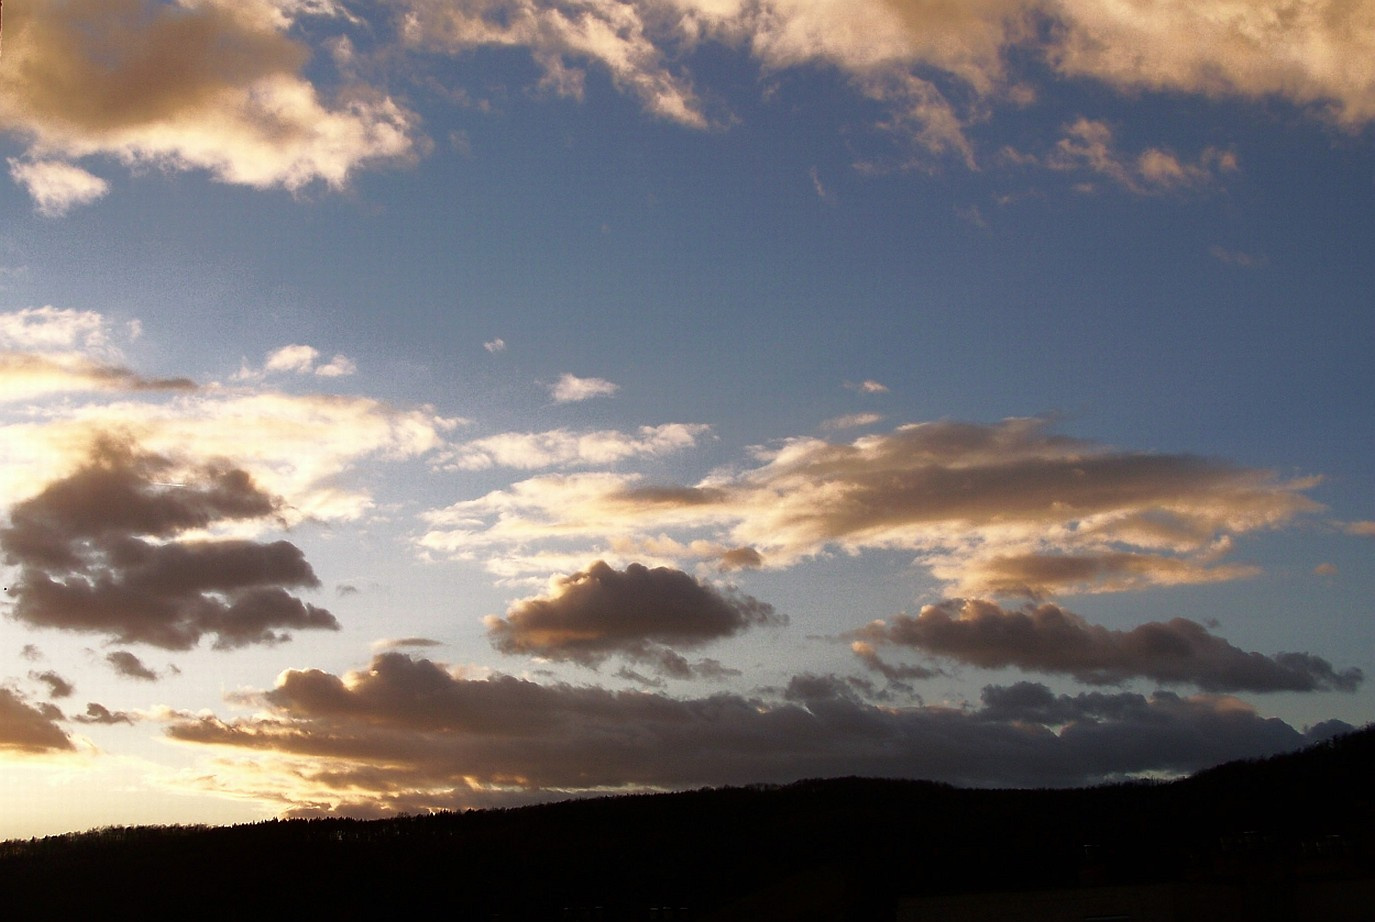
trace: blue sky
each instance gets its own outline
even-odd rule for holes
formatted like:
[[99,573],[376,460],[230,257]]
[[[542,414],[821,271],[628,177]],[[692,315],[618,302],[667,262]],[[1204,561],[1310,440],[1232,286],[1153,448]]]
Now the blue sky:
[[906,0],[490,0],[83,2],[12,3],[0,59],[0,394],[4,652],[0,656],[0,836],[44,834],[111,823],[243,821],[271,815],[367,815],[836,774],[904,775],[973,784],[1074,784],[1165,774],[1299,746],[1375,715],[1373,411],[1375,12],[1368,4],[994,0],[958,5]]

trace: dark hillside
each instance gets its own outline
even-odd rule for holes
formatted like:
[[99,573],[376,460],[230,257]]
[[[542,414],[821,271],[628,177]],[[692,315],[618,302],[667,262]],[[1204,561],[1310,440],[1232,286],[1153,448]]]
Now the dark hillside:
[[340,819],[279,821],[225,828],[118,828],[0,845],[0,886],[7,908],[20,918],[143,918],[254,919],[323,914],[336,919],[389,918],[418,913],[451,919],[892,919],[901,896],[1244,878],[1262,872],[1272,886],[1296,874],[1375,878],[1375,727],[1290,755],[1220,767],[1178,782],[1064,790],[965,790],[928,782],[858,779],[815,780],[788,785],[582,800],[516,809],[359,821]]

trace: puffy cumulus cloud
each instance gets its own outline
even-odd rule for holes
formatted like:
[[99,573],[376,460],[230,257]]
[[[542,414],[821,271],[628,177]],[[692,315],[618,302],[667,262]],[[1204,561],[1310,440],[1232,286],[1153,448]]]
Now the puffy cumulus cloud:
[[49,704],[31,704],[21,695],[12,689],[0,686],[0,751],[39,753],[74,750],[75,746],[58,724],[63,718],[59,709]]
[[561,429],[535,433],[506,433],[466,442],[439,456],[435,463],[457,470],[480,470],[496,467],[531,469],[577,465],[613,464],[628,458],[664,455],[696,446],[698,440],[710,432],[710,425],[670,423],[657,426],[642,426],[633,433],[610,430],[579,432]]
[[[219,524],[273,517],[279,504],[240,469],[211,466],[177,473],[188,482],[165,480],[174,465],[167,459],[109,439],[93,444],[87,464],[10,509],[8,526],[0,530],[0,548],[7,564],[19,567],[19,576],[11,585],[12,617],[26,624],[107,635],[121,642],[142,642],[170,649],[189,649],[208,634],[219,649],[288,639],[283,629],[338,629],[333,615],[290,594],[287,588],[314,588],[319,582],[299,549],[290,543],[188,537],[187,532],[208,532]],[[129,653],[115,653],[109,661],[124,674],[146,677],[147,670]]]
[[295,374],[329,378],[353,375],[357,370],[354,362],[346,356],[337,353],[328,363],[320,364],[320,352],[312,346],[295,344],[279,348],[267,356],[261,369],[251,368],[245,363],[234,377],[239,380],[260,380],[273,374]]
[[784,567],[837,549],[851,554],[873,549],[911,549],[957,596],[999,591],[1043,596],[1062,590],[1089,591],[1235,578],[1251,571],[1219,563],[1235,536],[1281,526],[1320,507],[1303,494],[1316,479],[1281,480],[1269,472],[1193,456],[1130,452],[1054,434],[1044,419],[1012,419],[989,425],[945,421],[907,425],[845,444],[800,437],[756,454],[753,467],[719,472],[691,486],[649,485],[636,475],[604,472],[539,476],[429,514],[422,547],[458,556],[487,555],[511,572],[528,559],[528,572],[540,571],[540,552],[582,544],[588,556],[653,547],[663,556],[717,559],[730,548],[750,548],[769,566]]
[[154,681],[158,680],[158,674],[146,665],[134,654],[128,651],[113,651],[104,658],[117,674],[124,677],[144,681]]
[[678,570],[631,564],[621,572],[598,560],[583,571],[552,579],[547,594],[518,601],[509,607],[505,618],[490,616],[485,620],[494,646],[505,654],[525,653],[592,666],[615,654],[658,663],[667,674],[685,678],[692,674],[690,665],[670,648],[695,646],[734,635],[750,627],[781,624],[787,621],[768,604],[735,590],[716,588]]
[[289,808],[351,812],[388,806],[425,809],[526,802],[589,792],[671,789],[845,775],[925,778],[970,785],[1058,786],[1083,784],[1156,772],[1187,772],[1230,759],[1260,756],[1299,747],[1306,737],[1280,720],[1263,718],[1243,703],[1229,697],[1120,694],[1075,698],[1038,717],[1024,692],[992,696],[981,708],[874,706],[861,699],[854,684],[803,675],[778,697],[749,697],[726,693],[682,700],[656,693],[537,683],[499,674],[476,680],[434,662],[390,653],[375,657],[368,668],[342,677],[318,670],[288,670],[262,698],[266,713],[231,721],[207,714],[172,716],[166,731],[174,739],[231,754],[215,764],[213,788],[223,794],[276,799]]
[[[317,181],[338,187],[360,166],[412,156],[415,118],[390,98],[361,86],[347,89],[328,102],[302,73],[310,53],[286,33],[296,16],[331,14],[334,4],[281,3],[274,0],[200,0],[172,3],[155,0],[35,0],[14,6],[7,20],[5,67],[0,70],[0,128],[28,139],[35,163],[108,154],[132,164],[207,171],[218,180],[260,187],[281,186],[295,190]],[[26,182],[30,189],[56,189],[56,173],[42,187],[32,172]],[[68,202],[75,187],[67,181]]]
[[982,599],[962,599],[925,606],[916,617],[901,615],[888,622],[876,622],[856,633],[862,641],[910,648],[928,654],[987,668],[1015,667],[1034,672],[1067,674],[1089,684],[1117,684],[1139,677],[1169,684],[1191,684],[1208,691],[1305,692],[1324,690],[1354,691],[1364,679],[1359,668],[1338,672],[1325,660],[1307,653],[1282,653],[1272,656],[1240,650],[1193,620],[1181,618],[1143,624],[1125,632],[1091,624],[1077,614],[1050,603],[1009,610]]
[[106,181],[77,166],[62,161],[46,160],[24,161],[8,158],[11,178],[26,190],[34,202],[37,212],[48,217],[60,217],[74,207],[94,202],[108,193],[109,186]]
[[557,382],[549,386],[550,395],[556,403],[579,402],[597,397],[614,395],[619,389],[619,385],[601,378],[581,378],[569,373],[564,373]]
[[75,686],[70,682],[54,671],[48,670],[43,672],[30,672],[30,678],[48,686],[48,693],[50,698],[70,697],[75,692]]

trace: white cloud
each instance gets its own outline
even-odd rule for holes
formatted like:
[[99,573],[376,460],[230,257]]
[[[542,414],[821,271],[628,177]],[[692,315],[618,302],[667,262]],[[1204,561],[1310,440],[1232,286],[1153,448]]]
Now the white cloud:
[[74,207],[94,202],[108,193],[109,185],[105,180],[69,163],[53,160],[24,161],[9,157],[10,174],[14,181],[24,187],[34,201],[36,210],[46,217],[60,217]]
[[633,433],[603,430],[578,433],[565,429],[534,433],[506,433],[464,443],[438,458],[439,465],[461,470],[477,470],[499,467],[526,469],[592,464],[611,464],[627,458],[668,454],[694,446],[711,428],[702,424],[671,423],[658,426],[643,426]]
[[56,308],[51,306],[0,313],[0,347],[30,351],[46,352],[76,350],[112,358],[119,356],[112,342],[112,323],[98,312]]
[[318,377],[341,377],[356,373],[356,364],[346,356],[337,354],[326,364],[318,364],[320,354],[318,350],[308,345],[294,344],[276,349],[267,356],[261,369],[254,369],[244,364],[234,378],[241,381],[256,381],[272,374],[287,374],[310,375]]
[[614,395],[619,389],[619,385],[600,378],[581,378],[566,372],[548,389],[556,403],[577,402],[597,397]]

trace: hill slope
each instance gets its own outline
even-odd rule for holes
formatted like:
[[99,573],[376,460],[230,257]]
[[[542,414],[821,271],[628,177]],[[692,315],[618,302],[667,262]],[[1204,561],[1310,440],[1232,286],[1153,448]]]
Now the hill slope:
[[363,821],[340,819],[279,821],[225,828],[173,827],[118,828],[0,845],[0,887],[8,906],[30,918],[282,918],[307,912],[345,919],[425,913],[456,919],[891,919],[901,896],[1159,882],[1243,874],[1320,874],[1375,878],[1375,732],[1375,726],[1291,755],[1222,766],[1181,781],[1072,790],[965,790],[928,782],[848,778],[794,784],[583,800],[516,809]]

